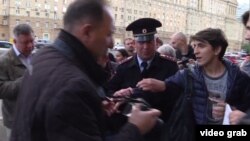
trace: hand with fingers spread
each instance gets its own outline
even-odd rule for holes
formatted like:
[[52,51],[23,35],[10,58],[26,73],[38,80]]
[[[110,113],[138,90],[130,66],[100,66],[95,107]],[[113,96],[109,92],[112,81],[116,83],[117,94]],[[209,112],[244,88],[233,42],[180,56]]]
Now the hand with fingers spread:
[[140,134],[144,134],[150,131],[155,125],[161,113],[159,110],[155,109],[151,109],[147,111],[141,111],[140,109],[140,105],[136,105],[132,107],[131,117],[130,115],[129,120],[129,122],[137,126],[139,130],[142,133]]
[[139,82],[138,82],[136,86],[144,91],[158,92],[162,92],[166,90],[166,86],[164,81],[159,80],[151,78],[146,78],[148,79],[144,79]]
[[229,120],[231,125],[235,125],[239,123],[240,122],[242,118],[246,116],[246,113],[243,112],[239,110],[233,110],[229,115]]
[[[122,97],[129,96],[133,93],[133,89],[131,87],[127,87],[129,88],[121,89],[117,91],[112,95],[115,97]],[[119,108],[123,103],[124,102],[118,102],[120,101],[116,102],[114,108],[113,106],[113,111],[117,113],[120,113]]]

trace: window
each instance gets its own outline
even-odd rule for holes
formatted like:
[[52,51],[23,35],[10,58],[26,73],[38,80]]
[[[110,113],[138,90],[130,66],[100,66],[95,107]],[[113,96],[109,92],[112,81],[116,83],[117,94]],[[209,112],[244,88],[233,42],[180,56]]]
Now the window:
[[131,9],[127,9],[127,10],[128,13],[132,13],[132,10]]
[[47,21],[45,24],[45,28],[49,28],[49,23]]
[[16,6],[22,5],[21,4],[20,0],[16,0],[15,3]]
[[16,19],[16,25],[20,24],[20,20],[18,19]]
[[63,13],[67,12],[66,11],[66,7],[63,7]]
[[54,26],[52,27],[57,28],[57,23],[54,23]]
[[8,23],[8,22],[5,18],[3,21],[3,25],[7,25]]
[[40,25],[40,23],[38,22],[36,22],[36,27],[39,27]]
[[30,2],[26,2],[26,7],[31,7]]
[[58,19],[58,16],[56,12],[54,12],[54,19]]
[[5,5],[7,4],[7,1],[6,0],[2,0],[2,4]]
[[45,5],[45,9],[50,9],[50,5],[46,4]]
[[17,15],[21,14],[20,13],[20,9],[21,8],[17,7],[16,12]]
[[43,33],[43,39],[49,40],[50,38],[50,37],[49,33]]
[[7,13],[6,9],[3,9],[3,15],[7,15]]
[[45,13],[45,16],[48,17],[49,17],[49,13]]
[[128,20],[131,20],[131,16],[128,16]]

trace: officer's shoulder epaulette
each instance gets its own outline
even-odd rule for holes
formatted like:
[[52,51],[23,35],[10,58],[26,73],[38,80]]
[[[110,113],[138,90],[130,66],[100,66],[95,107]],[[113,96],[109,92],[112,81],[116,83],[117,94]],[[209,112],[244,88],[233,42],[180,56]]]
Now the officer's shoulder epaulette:
[[161,54],[160,57],[166,59],[170,61],[177,62],[177,60],[173,57],[167,55]]
[[127,57],[126,59],[122,60],[120,64],[122,64],[131,60],[132,60],[133,56],[129,56],[131,57]]

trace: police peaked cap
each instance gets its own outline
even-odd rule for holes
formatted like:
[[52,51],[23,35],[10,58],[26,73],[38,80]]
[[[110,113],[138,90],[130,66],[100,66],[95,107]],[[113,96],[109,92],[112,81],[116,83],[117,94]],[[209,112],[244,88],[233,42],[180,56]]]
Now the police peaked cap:
[[157,33],[156,28],[162,26],[161,22],[155,19],[151,18],[142,18],[133,22],[126,27],[126,31],[132,31],[136,41],[149,41],[154,39],[154,34]]

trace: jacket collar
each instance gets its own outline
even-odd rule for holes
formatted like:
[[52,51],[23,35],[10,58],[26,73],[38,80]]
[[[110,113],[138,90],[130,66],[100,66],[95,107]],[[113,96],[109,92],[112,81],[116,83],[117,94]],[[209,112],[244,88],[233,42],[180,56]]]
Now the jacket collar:
[[[160,56],[159,57],[159,53],[156,52],[154,57],[151,61],[149,68],[157,67],[158,65],[158,60]],[[140,67],[137,57],[137,55],[136,53],[133,57],[133,59],[129,64],[128,66],[131,67]]]
[[[236,76],[235,72],[238,71],[239,68],[234,64],[228,60],[226,59],[222,59],[222,63],[225,65],[226,69],[228,72],[230,77],[234,76],[235,74]],[[202,67],[196,64],[194,69],[195,69],[197,74],[199,74],[199,76],[202,75]]]
[[69,33],[63,30],[61,30],[57,39],[56,38],[56,42],[57,40],[61,41],[63,48],[64,49],[57,49],[61,52],[69,59],[74,63],[92,79],[95,83],[99,85],[103,85],[107,80],[108,76],[107,74],[101,66],[97,64],[96,60],[90,52],[85,46],[85,45],[81,43],[78,39]]
[[11,48],[8,52],[9,57],[10,55],[10,60],[14,62],[14,65],[19,66],[19,65],[23,65],[23,64],[16,54],[13,48]]

